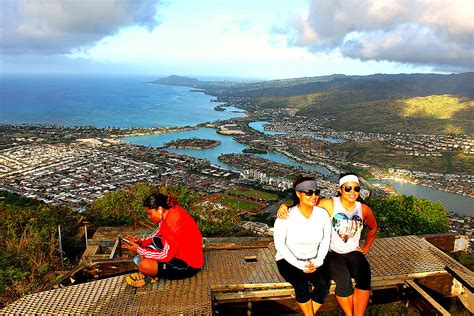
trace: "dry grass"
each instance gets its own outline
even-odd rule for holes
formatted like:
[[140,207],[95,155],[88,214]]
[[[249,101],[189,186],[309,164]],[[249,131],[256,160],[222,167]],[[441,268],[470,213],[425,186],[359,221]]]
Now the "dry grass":
[[403,105],[402,117],[422,118],[428,118],[445,120],[446,119],[453,119],[456,113],[460,111],[474,108],[474,101],[450,95],[430,95],[432,96],[418,97],[398,101]]

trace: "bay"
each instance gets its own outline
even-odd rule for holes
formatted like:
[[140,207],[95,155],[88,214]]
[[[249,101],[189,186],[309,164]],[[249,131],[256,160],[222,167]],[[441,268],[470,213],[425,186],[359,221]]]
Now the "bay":
[[[205,149],[186,149],[166,148],[167,151],[188,155],[194,157],[208,160],[213,164],[217,166],[229,169],[236,169],[223,163],[216,158],[222,154],[242,153],[242,150],[248,147],[237,142],[230,136],[227,136],[216,133],[216,130],[211,128],[198,128],[198,129],[151,135],[135,136],[122,138],[124,141],[136,144],[153,147],[162,147],[166,143],[173,140],[185,138],[200,138],[218,140],[222,143],[216,147]],[[273,152],[265,154],[252,154],[254,155],[280,163],[301,167],[305,169],[317,172],[327,176],[332,176],[331,172],[325,168],[311,165],[294,161],[281,154]]]
[[444,207],[453,212],[470,216],[474,216],[474,198],[431,188],[417,184],[408,183],[385,179],[369,182],[373,183],[385,183],[393,187],[397,192],[409,196],[415,196],[419,198],[426,198],[433,201],[440,201]]
[[[189,88],[168,86],[146,83],[157,79],[157,76],[129,76],[33,75],[8,75],[0,73],[0,124],[47,124],[69,126],[122,127],[144,127],[194,126],[201,123],[245,116],[241,109],[227,107],[225,111],[215,111],[213,107],[223,104],[216,102],[210,102],[213,97],[197,92],[191,92]],[[221,167],[231,168],[217,160],[218,155],[226,153],[241,153],[245,146],[234,141],[231,137],[217,134],[214,129],[198,129],[180,134],[174,133],[131,137],[127,141],[144,145],[161,147],[165,142],[180,138],[198,137],[220,140],[222,144],[217,147],[201,150],[167,149],[173,151],[208,160]],[[449,210],[473,216],[472,198],[413,184],[394,182],[391,185],[402,194],[428,198],[435,201],[440,200]],[[328,175],[332,175],[327,169],[294,161],[281,154],[270,152],[259,156],[278,162],[301,167]],[[266,121],[249,123],[251,127],[265,134],[283,134],[279,132],[266,131],[262,128]],[[321,139],[330,142],[338,142],[338,139]]]
[[210,102],[213,97],[200,92],[189,92],[190,88],[169,86],[147,83],[158,78],[147,76],[96,76],[64,75],[35,76],[29,75],[0,75],[0,123],[7,124],[46,124],[68,126],[93,126],[101,128],[110,126],[123,128],[136,127],[150,127],[193,126],[200,123],[237,117],[245,116],[245,114],[226,111],[215,111],[214,107],[222,103]]

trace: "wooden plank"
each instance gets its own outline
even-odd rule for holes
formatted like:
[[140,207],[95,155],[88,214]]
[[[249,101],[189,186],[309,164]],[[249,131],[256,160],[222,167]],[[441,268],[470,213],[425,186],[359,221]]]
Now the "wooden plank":
[[245,261],[248,262],[257,262],[257,256],[255,255],[248,255],[244,257]]
[[114,246],[113,246],[109,257],[110,259],[114,258],[116,252],[118,248],[121,244],[121,242],[119,238],[116,238]]
[[426,292],[418,285],[412,280],[407,280],[406,283],[407,284],[412,288],[427,302],[438,312],[442,315],[445,316],[452,315],[446,310],[437,302]]
[[98,244],[94,245],[89,245],[89,246],[85,251],[83,255],[83,258],[91,256],[95,256],[100,247],[100,245]]
[[291,284],[286,282],[281,282],[283,283],[272,283],[250,284],[234,284],[222,285],[212,286],[211,289],[212,292],[227,292],[231,291],[252,290],[267,289],[271,289],[292,288]]
[[268,247],[266,243],[259,244],[261,243],[250,243],[246,244],[232,243],[216,243],[214,244],[204,244],[203,247],[204,251],[215,250],[222,250],[243,249],[255,249],[264,247]]
[[455,242],[456,236],[460,234],[458,233],[446,233],[442,234],[436,234],[421,236],[423,238],[438,248],[442,250],[447,252],[451,252],[454,251],[455,247]]
[[[453,297],[459,295],[460,289],[454,288],[454,278],[450,274],[441,275],[429,276],[422,278],[416,279],[418,285],[422,286],[431,290],[445,297]],[[462,285],[458,282],[455,282],[460,285],[458,286],[462,289]]]
[[289,289],[282,289],[268,290],[250,291],[242,292],[220,293],[215,293],[213,296],[216,301],[217,302],[236,301],[234,302],[242,301],[246,301],[266,299],[278,297],[284,297],[293,296],[294,292],[293,288]]
[[470,291],[468,289],[464,289],[464,292],[459,296],[458,297],[466,309],[472,314],[474,314],[474,294]]
[[456,269],[456,268],[448,266],[447,267],[446,265],[445,270],[450,274],[457,280],[465,287],[471,292],[474,292],[474,289],[472,284],[471,284],[461,276],[461,272]]

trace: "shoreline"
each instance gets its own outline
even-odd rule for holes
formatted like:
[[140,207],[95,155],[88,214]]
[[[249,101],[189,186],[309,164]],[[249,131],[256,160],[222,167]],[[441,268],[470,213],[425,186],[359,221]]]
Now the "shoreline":
[[[214,121],[197,124],[193,126],[185,126],[141,128],[115,128],[111,129],[92,126],[76,126],[72,127],[49,124],[10,124],[2,123],[0,125],[14,127],[16,126],[46,128],[58,128],[76,130],[87,128],[104,132],[111,131],[122,131],[118,133],[108,135],[108,138],[110,138],[120,142],[125,142],[122,138],[141,136],[154,135],[176,132],[196,130],[206,126],[215,130],[219,134],[219,129],[214,126]],[[388,180],[422,186],[428,188],[441,191],[463,197],[469,197],[474,198],[474,196],[463,192],[464,193],[453,192],[441,187],[432,186],[422,182],[416,181],[403,180],[399,178],[387,177],[389,176],[381,177],[374,176],[374,181],[381,180]],[[336,173],[341,172],[339,168],[330,164],[322,162],[307,161],[304,158],[296,157],[288,153],[284,150],[270,150],[267,152],[273,152],[281,154],[288,158],[297,162],[303,162],[318,167],[323,167],[332,173]],[[224,136],[233,136],[231,135],[221,134]],[[125,132],[130,129],[133,132]],[[249,118],[249,114],[245,115]]]
[[435,190],[443,191],[444,192],[454,194],[461,196],[474,198],[474,196],[470,195],[470,194],[454,192],[447,190],[443,188],[438,188],[434,186],[431,186],[425,183],[417,181],[404,180],[404,179],[389,177],[377,177],[374,179],[370,181],[379,181],[388,180],[402,183],[406,183],[415,185],[419,185],[428,188]]

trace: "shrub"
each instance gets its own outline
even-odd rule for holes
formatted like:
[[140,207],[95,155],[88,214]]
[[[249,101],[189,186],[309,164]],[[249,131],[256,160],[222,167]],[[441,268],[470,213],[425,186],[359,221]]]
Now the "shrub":
[[64,269],[59,250],[58,225],[61,225],[62,244],[65,257],[73,261],[80,251],[78,251],[79,245],[74,237],[78,228],[80,215],[76,212],[64,206],[49,205],[36,201],[5,192],[0,192],[6,198],[0,202],[0,216],[2,220],[0,224],[0,307],[12,300],[34,291],[44,283],[43,277],[48,271]]
[[398,236],[416,234],[416,235],[425,234],[442,233],[448,231],[448,211],[438,202],[433,202],[427,199],[419,199],[413,196],[395,195],[387,197],[370,197],[366,202],[372,209],[377,220],[380,237]]

